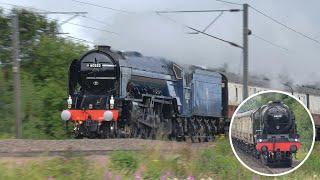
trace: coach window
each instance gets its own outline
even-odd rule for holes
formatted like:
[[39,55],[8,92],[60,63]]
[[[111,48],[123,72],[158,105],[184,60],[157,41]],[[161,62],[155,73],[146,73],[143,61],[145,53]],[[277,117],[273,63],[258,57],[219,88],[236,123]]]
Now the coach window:
[[236,86],[235,90],[236,96],[236,100],[238,100],[238,88]]
[[306,94],[306,104],[308,109],[310,109],[310,95],[308,94]]

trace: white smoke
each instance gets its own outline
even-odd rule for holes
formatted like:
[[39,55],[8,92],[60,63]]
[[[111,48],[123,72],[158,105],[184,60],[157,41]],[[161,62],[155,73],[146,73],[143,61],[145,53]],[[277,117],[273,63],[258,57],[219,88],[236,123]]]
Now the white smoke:
[[[241,50],[219,41],[202,35],[195,35],[187,34],[188,30],[177,24],[156,15],[153,11],[160,10],[190,10],[243,8],[239,6],[208,0],[199,1],[193,0],[188,1],[182,0],[156,0],[152,1],[146,0],[114,0],[106,1],[100,0],[90,1],[95,4],[132,11],[138,13],[132,14],[121,13],[102,8],[81,4],[71,1],[63,1],[63,5],[54,1],[28,0],[12,0],[10,3],[54,11],[86,11],[90,17],[106,22],[106,26],[88,19],[79,17],[70,21],[84,25],[114,31],[121,35],[115,36],[105,32],[64,24],[61,29],[73,36],[97,42],[97,44],[107,44],[119,50],[135,50],[149,56],[161,56],[178,62],[211,67],[221,67],[224,63],[228,64],[229,70],[235,73],[240,73],[242,68],[242,54]],[[277,83],[276,79],[279,74],[287,74],[296,84],[312,84],[320,79],[319,62],[319,53],[320,45],[313,42],[279,25],[249,8],[249,26],[252,32],[278,45],[285,47],[288,52],[250,36],[249,43],[249,70],[251,74],[261,74],[275,80],[275,86]],[[260,1],[238,0],[229,0],[238,3],[247,3],[295,29],[320,40],[320,30],[318,6],[320,8],[320,1],[316,0],[303,1],[295,0],[286,0],[280,1],[276,0]],[[242,12],[234,13],[226,12],[213,26],[208,29],[208,33],[242,45]],[[204,29],[219,13],[194,13],[190,14],[166,14],[181,23],[200,29]],[[50,15],[50,17],[57,18],[61,21],[68,19],[71,15]]]

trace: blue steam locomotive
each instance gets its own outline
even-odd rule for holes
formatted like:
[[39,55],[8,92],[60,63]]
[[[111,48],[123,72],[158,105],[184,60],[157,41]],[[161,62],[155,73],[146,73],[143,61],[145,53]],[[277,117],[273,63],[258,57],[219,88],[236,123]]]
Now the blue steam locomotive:
[[65,121],[73,122],[75,138],[114,138],[118,137],[129,138],[151,138],[185,140],[189,137],[193,142],[212,141],[216,135],[224,132],[228,123],[227,115],[228,101],[228,82],[226,77],[220,73],[195,66],[181,65],[163,58],[147,57],[137,52],[126,52],[114,51],[108,46],[98,46],[97,49],[89,51],[78,60],[73,60],[69,68],[68,99],[68,108],[62,111],[61,118]]

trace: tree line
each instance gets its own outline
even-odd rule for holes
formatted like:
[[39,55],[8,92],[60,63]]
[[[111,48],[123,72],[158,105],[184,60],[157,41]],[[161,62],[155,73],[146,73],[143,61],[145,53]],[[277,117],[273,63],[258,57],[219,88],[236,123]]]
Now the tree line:
[[[74,42],[60,36],[57,22],[49,21],[46,17],[30,11],[17,9],[13,9],[11,14],[16,13],[19,18],[20,46],[21,70],[21,83],[22,117],[23,127],[22,138],[45,139],[57,139],[69,137],[65,131],[63,123],[60,118],[60,112],[64,107],[67,94],[67,73],[69,64],[72,60],[77,58],[89,48],[83,44]],[[11,35],[12,32],[10,24],[11,22],[10,15],[6,14],[0,9],[0,70],[0,137],[5,138],[14,137],[14,120],[13,89],[12,62]]]

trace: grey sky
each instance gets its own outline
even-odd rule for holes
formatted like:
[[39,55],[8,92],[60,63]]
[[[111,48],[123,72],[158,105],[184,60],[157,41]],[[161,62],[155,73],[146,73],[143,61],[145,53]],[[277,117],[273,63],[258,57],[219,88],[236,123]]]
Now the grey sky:
[[[189,30],[180,25],[185,24],[202,30],[218,13],[165,14],[182,24],[176,24],[155,14],[154,10],[184,10],[207,9],[220,9],[241,8],[241,6],[227,4],[211,0],[187,0],[152,0],[95,0],[82,0],[105,6],[136,12],[132,14],[121,13],[97,7],[82,4],[69,0],[59,1],[55,0],[11,0],[10,3],[18,5],[26,6],[53,11],[87,11],[89,16],[106,23],[105,25],[85,18],[79,17],[71,21],[71,22],[117,32],[119,36],[99,31],[87,29],[68,24],[62,25],[61,30],[69,33],[73,36],[93,41],[99,44],[107,44],[118,50],[135,50],[147,55],[160,56],[172,59],[178,62],[214,67],[220,66],[224,63],[228,63],[230,69],[237,73],[241,72],[242,56],[241,50],[211,38],[201,35],[186,34]],[[320,45],[310,41],[284,28],[255,12],[250,8],[249,26],[253,33],[288,49],[286,51],[268,44],[252,36],[250,38],[250,51],[249,55],[250,63],[250,71],[257,74],[265,74],[271,78],[280,73],[288,74],[298,83],[318,82],[320,76],[319,65]],[[312,37],[320,39],[320,30],[319,13],[320,1],[314,0],[303,1],[299,0],[257,0],[253,1],[229,0],[238,3],[247,3],[284,23]],[[242,39],[242,13],[226,13],[206,32],[240,44]],[[62,21],[70,17],[65,15],[49,16]],[[4,3],[9,1],[0,0]]]

